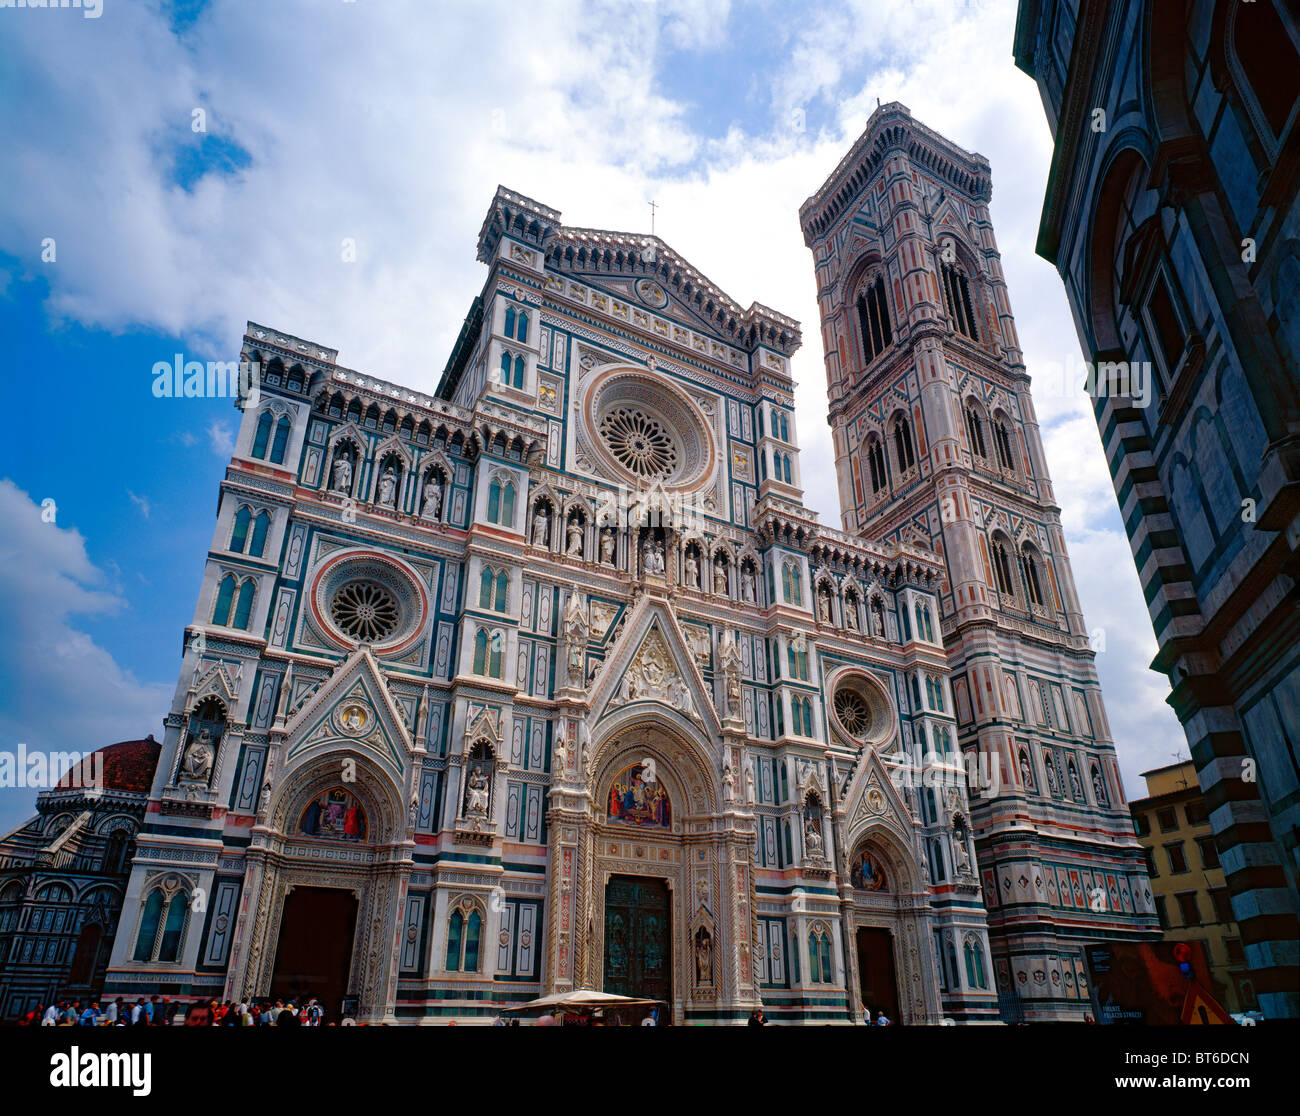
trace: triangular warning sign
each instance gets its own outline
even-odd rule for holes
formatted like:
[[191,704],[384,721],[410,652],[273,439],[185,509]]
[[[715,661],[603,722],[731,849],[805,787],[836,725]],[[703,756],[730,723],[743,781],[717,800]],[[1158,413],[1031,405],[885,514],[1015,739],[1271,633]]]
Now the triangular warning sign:
[[1193,980],[1189,985],[1182,1011],[1181,1018],[1182,1024],[1201,1025],[1230,1025],[1234,1022],[1228,1013],[1209,992]]

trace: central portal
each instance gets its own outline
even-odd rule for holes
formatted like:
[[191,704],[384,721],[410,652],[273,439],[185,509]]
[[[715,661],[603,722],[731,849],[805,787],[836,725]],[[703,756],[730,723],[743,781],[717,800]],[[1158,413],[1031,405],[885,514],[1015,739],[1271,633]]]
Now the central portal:
[[671,917],[669,888],[664,880],[638,877],[613,876],[605,888],[605,959],[604,992],[671,1002]]
[[895,1023],[901,1022],[894,965],[892,936],[889,930],[881,928],[858,928],[857,941],[862,1004],[874,1014],[883,1010],[888,1018]]
[[280,935],[270,993],[271,997],[294,1001],[300,1005],[314,996],[326,1011],[326,1021],[336,1022],[340,1019],[342,1000],[346,994],[358,908],[357,898],[352,892],[336,888],[296,887],[287,896],[282,914]]

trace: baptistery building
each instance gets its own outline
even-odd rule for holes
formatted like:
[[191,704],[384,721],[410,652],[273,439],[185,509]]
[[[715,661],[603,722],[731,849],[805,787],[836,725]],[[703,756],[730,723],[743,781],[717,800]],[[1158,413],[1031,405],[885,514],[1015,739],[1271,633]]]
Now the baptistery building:
[[[670,1022],[742,1022],[757,1005],[779,1022],[855,1022],[866,1007],[907,1023],[1081,1017],[1091,1009],[1081,941],[1150,937],[1155,921],[1141,851],[1132,836],[987,220],[988,167],[893,110],[878,116],[804,216],[822,298],[845,524],[834,530],[804,506],[790,360],[802,341],[798,323],[760,303],[742,307],[659,238],[565,225],[558,211],[502,187],[491,200],[477,243],[487,274],[432,395],[343,367],[332,348],[250,322],[240,357],[260,369],[221,488],[216,524],[113,954],[105,992],[183,997],[308,996],[372,1022],[476,1021],[544,993],[587,988],[664,1000]],[[941,259],[950,240],[964,269],[953,279]]]

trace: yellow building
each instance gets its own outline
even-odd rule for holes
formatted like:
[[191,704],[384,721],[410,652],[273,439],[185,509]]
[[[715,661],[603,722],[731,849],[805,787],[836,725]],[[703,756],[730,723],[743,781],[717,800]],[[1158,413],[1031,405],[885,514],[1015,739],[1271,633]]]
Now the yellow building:
[[1143,773],[1149,795],[1129,803],[1138,837],[1145,850],[1152,889],[1165,941],[1199,942],[1204,948],[1213,976],[1227,988],[1225,1007],[1233,1013],[1257,1009],[1257,1000],[1246,964],[1238,927],[1233,918],[1229,895],[1194,763],[1185,761]]

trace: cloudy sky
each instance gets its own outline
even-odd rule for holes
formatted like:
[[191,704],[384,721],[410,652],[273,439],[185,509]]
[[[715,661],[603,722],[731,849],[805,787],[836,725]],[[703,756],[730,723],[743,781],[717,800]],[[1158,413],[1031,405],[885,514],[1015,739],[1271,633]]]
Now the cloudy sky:
[[[1186,751],[1162,678],[1146,669],[1156,649],[1095,428],[1082,394],[1048,388],[1050,370],[1080,357],[1060,278],[1033,251],[1051,143],[1034,84],[1011,64],[1015,4],[1008,0],[806,3],[669,0],[411,3],[359,0],[250,2],[104,0],[98,19],[74,9],[0,11],[0,101],[23,109],[0,114],[7,187],[0,202],[0,320],[12,421],[0,449],[0,702],[0,748],[84,749],[161,730],[213,527],[217,487],[236,425],[228,402],[153,399],[150,371],[155,360],[233,358],[249,318],[338,349],[342,364],[429,392],[484,275],[474,256],[477,230],[498,183],[557,208],[569,224],[646,233],[655,200],[657,233],[744,306],[755,299],[803,321],[806,344],[794,360],[807,503],[838,527],[811,259],[800,237],[797,212],[861,131],[877,100],[904,102],[917,118],[992,161],[994,222],[1035,393],[1086,619],[1105,639],[1097,662],[1130,795],[1142,792],[1137,773]],[[22,819],[34,793],[0,789],[0,828]],[[342,260],[345,237],[357,243],[356,262]]]

